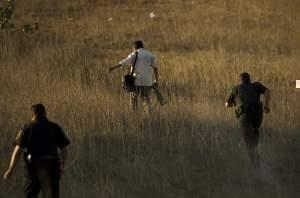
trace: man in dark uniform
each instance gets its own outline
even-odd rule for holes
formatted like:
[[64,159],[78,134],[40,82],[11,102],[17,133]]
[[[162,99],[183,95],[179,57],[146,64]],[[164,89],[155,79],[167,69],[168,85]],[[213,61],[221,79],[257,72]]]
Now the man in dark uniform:
[[70,143],[61,128],[61,127],[47,119],[45,107],[41,104],[32,105],[32,122],[24,126],[22,130],[19,133],[15,141],[16,145],[13,152],[8,170],[4,173],[4,179],[10,177],[22,153],[24,154],[26,178],[25,189],[26,198],[37,198],[40,190],[42,190],[43,197],[48,198],[59,198],[59,181],[61,172],[63,171],[67,155],[67,150],[66,148]]
[[[239,121],[240,128],[243,134],[244,140],[246,144],[249,156],[255,167],[259,167],[260,160],[259,159],[259,154],[257,148],[259,137],[259,128],[262,122],[263,118],[263,111],[268,114],[270,111],[269,107],[270,95],[270,90],[258,82],[252,83],[250,77],[249,73],[241,73],[240,76],[240,84],[234,87],[231,91],[226,102],[226,107],[230,107],[234,106],[236,115]],[[261,94],[265,95],[264,106],[260,100]]]

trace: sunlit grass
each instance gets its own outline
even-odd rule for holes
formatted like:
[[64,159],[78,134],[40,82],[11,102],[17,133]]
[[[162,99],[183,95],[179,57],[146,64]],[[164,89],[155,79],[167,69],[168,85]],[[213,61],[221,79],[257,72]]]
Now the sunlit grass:
[[[300,78],[299,55],[299,2],[294,0],[262,1],[215,0],[211,1],[140,1],[136,4],[132,1],[57,1],[48,2],[34,0],[18,3],[15,18],[17,24],[22,24],[22,19],[40,23],[40,31],[32,34],[18,33],[0,35],[0,110],[2,115],[0,123],[1,131],[1,159],[0,170],[4,172],[16,132],[30,117],[29,108],[31,104],[41,102],[47,106],[50,119],[61,124],[72,141],[70,163],[62,182],[63,197],[214,197],[273,197],[294,197],[297,193],[299,161],[299,109],[299,91],[295,89],[295,80]],[[236,129],[235,117],[232,111],[224,108],[224,101],[231,86],[237,83],[237,75],[243,71],[249,71],[255,80],[259,80],[272,90],[271,114],[266,116],[262,128],[260,148],[263,162],[262,171],[257,173],[252,170],[240,135]],[[142,112],[132,113],[128,107],[129,97],[121,88],[120,80],[124,70],[109,75],[106,68],[128,55],[132,49],[131,42],[136,39],[143,39],[147,48],[155,53],[160,63],[161,88],[168,100],[168,105],[154,111],[150,116]],[[21,189],[20,171],[9,183],[0,182],[0,197],[19,197]],[[153,11],[156,17],[149,17]]]

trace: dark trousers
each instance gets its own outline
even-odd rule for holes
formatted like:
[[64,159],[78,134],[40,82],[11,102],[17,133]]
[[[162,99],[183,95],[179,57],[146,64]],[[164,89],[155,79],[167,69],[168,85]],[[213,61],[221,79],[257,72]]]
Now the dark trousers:
[[253,163],[255,167],[259,167],[260,165],[260,159],[259,154],[257,148],[259,140],[259,128],[262,122],[263,117],[262,116],[262,112],[257,112],[257,114],[250,115],[244,114],[242,114],[239,118],[239,126],[243,136],[244,141],[246,145],[250,159]]
[[139,102],[139,98],[141,100],[141,104],[143,105],[145,111],[148,112],[150,111],[150,95],[152,87],[150,86],[136,86],[134,92],[131,92],[131,105],[133,110],[136,111],[138,107]]
[[59,198],[59,186],[60,170],[60,166],[58,160],[42,160],[38,161],[34,161],[29,163],[26,163],[25,168],[25,184],[24,189],[26,198],[37,198],[40,191],[42,191],[43,197],[44,198]]

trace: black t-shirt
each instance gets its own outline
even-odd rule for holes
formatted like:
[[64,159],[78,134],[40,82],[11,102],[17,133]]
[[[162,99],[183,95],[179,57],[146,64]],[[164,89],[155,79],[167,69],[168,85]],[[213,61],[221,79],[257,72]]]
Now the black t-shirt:
[[71,143],[70,142],[59,125],[56,124],[47,120],[47,118],[41,118],[24,126],[20,131],[18,135],[15,140],[15,144],[20,146],[22,148],[26,149],[31,155],[36,157],[51,156],[57,156],[58,152],[58,148],[62,149]]
[[232,88],[232,89],[229,94],[227,101],[227,103],[235,105],[255,106],[256,105],[260,103],[260,96],[266,92],[267,88],[260,83],[259,82],[256,82],[252,83],[243,83]]

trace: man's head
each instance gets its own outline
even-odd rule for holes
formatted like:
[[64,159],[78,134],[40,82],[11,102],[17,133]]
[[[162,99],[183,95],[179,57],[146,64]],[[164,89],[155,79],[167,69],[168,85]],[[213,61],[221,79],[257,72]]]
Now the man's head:
[[245,72],[244,72],[240,74],[240,79],[241,83],[250,83],[251,81],[251,79],[249,73]]
[[33,117],[31,118],[34,120],[39,118],[47,116],[46,115],[46,110],[44,105],[42,104],[36,104],[32,105],[31,109]]
[[134,42],[134,49],[137,50],[144,47],[143,44],[144,43],[140,40],[138,40]]

